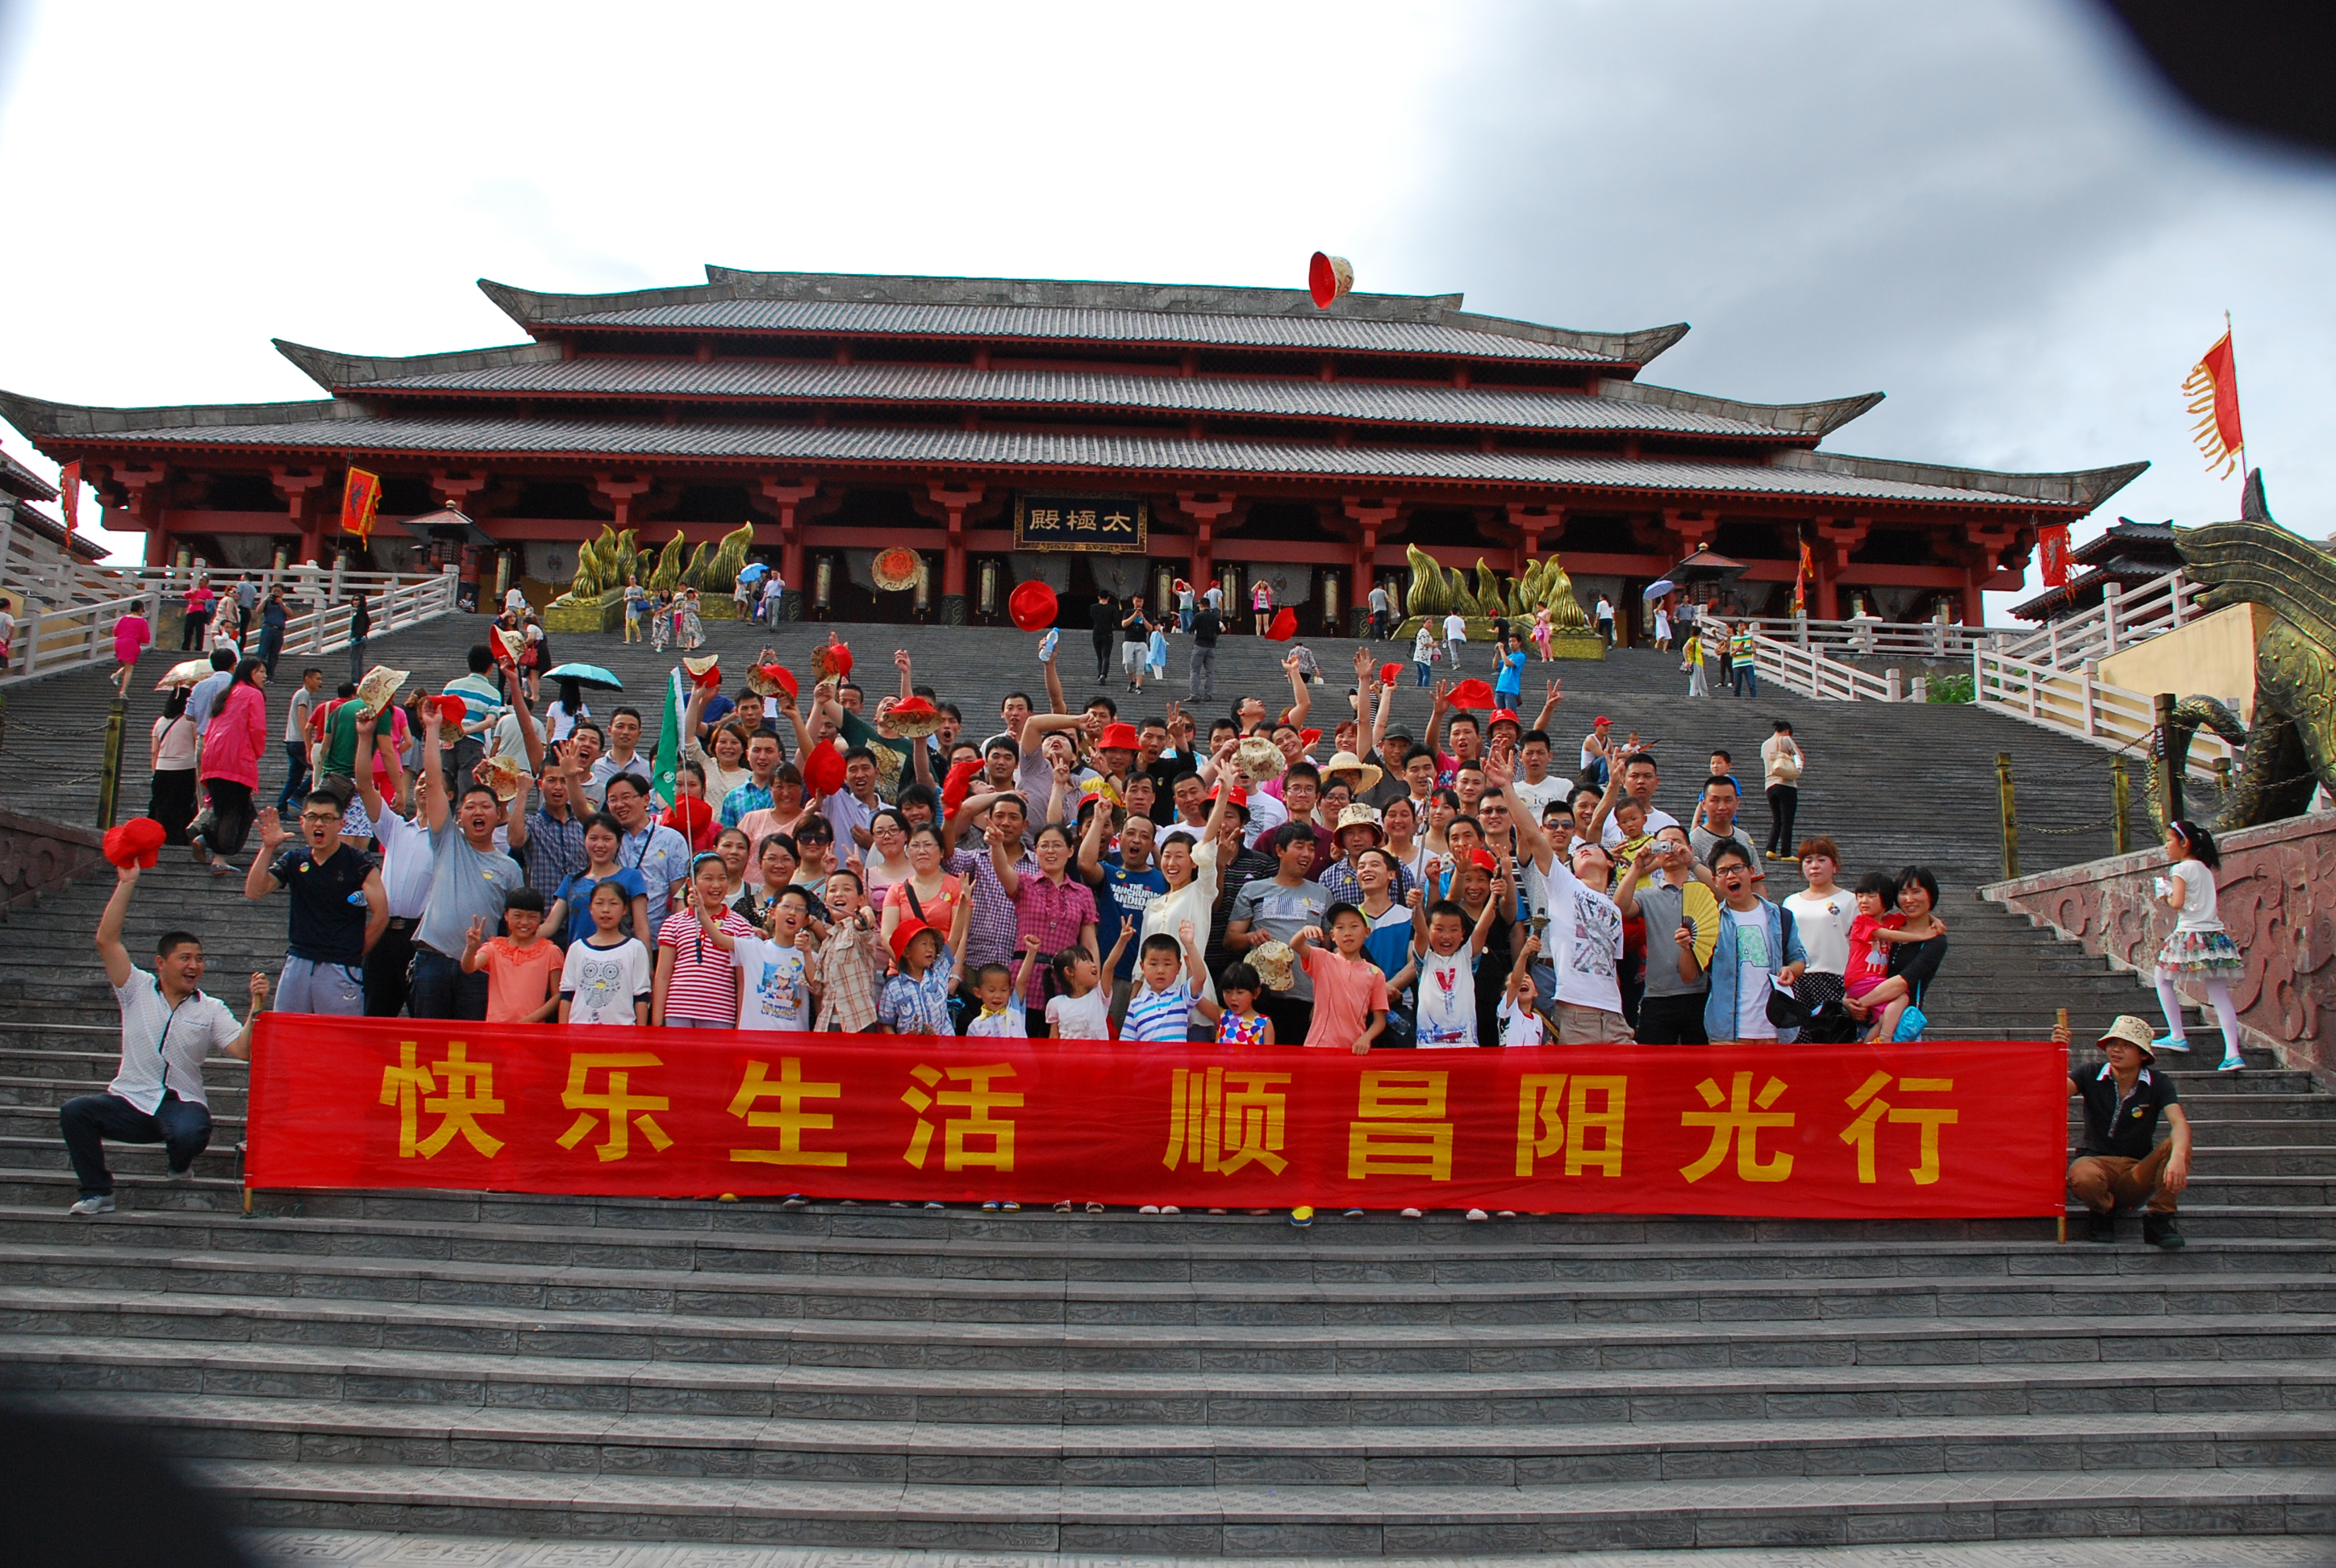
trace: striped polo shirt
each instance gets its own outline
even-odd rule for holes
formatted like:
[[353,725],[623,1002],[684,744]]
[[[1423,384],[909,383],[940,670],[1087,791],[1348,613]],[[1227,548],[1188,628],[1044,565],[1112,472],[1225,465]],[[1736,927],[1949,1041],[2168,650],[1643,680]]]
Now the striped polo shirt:
[[[705,1019],[735,1027],[740,1016],[735,967],[731,954],[705,939],[696,910],[684,910],[670,915],[658,933],[657,946],[674,951],[665,1008],[665,1018]],[[735,939],[754,937],[754,927],[734,911],[725,911],[720,926]]]

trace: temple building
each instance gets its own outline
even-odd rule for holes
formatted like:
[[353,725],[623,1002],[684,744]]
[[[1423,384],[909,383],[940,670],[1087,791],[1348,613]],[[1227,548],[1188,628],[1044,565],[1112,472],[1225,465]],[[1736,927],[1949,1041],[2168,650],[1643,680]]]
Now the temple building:
[[0,453],[0,585],[28,588],[60,600],[65,596],[61,588],[53,594],[44,585],[102,561],[107,552],[102,543],[77,532],[43,510],[42,503],[61,502],[60,490],[5,454]]
[[[277,344],[326,395],[282,404],[97,409],[0,393],[0,411],[50,458],[81,462],[115,530],[143,531],[151,565],[196,558],[238,567],[330,557],[387,570],[457,561],[485,593],[511,578],[556,592],[576,570],[576,543],[612,526],[657,546],[679,531],[695,545],[753,522],[755,554],[778,564],[806,615],[995,622],[1015,581],[1041,577],[1065,593],[1155,591],[1169,576],[1222,579],[1240,597],[1263,577],[1311,631],[1343,625],[1376,579],[1399,590],[1410,544],[1446,564],[1510,570],[1557,551],[1586,599],[1602,591],[1636,617],[1643,587],[1700,546],[1750,564],[1736,592],[1751,612],[1786,614],[1803,544],[1812,554],[1811,615],[1842,617],[1854,590],[1887,618],[1981,618],[1981,592],[2020,589],[2039,526],[2081,520],[2146,465],[2060,473],[2004,473],[1844,455],[1820,447],[1882,394],[1788,406],[1750,404],[1664,387],[1640,376],[1688,327],[1575,331],[1466,313],[1458,296],[1348,295],[1322,310],[1302,291],[1062,281],[764,273],[710,267],[705,285],[608,295],[550,295],[481,282],[528,342],[397,359]],[[340,498],[349,465],[381,474],[383,525],[362,551],[338,533]],[[879,592],[869,570],[875,551],[905,544],[928,564],[914,590]]]
[[2013,607],[2010,614],[2024,620],[2049,622],[2062,619],[2098,607],[2104,601],[2107,584],[2114,582],[2121,592],[2132,592],[2178,570],[2183,564],[2172,521],[2146,525],[2121,516],[2116,525],[2070,552],[2070,564],[2085,569],[2070,576],[2067,583]]

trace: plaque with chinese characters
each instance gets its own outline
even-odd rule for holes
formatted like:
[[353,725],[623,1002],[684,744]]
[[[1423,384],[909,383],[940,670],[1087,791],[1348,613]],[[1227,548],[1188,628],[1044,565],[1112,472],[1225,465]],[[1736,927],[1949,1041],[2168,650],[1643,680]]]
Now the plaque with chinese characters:
[[1112,553],[1144,553],[1148,546],[1148,504],[1140,498],[1108,496],[1037,495],[1017,496],[1015,515],[1015,549],[1027,550],[1064,550]]

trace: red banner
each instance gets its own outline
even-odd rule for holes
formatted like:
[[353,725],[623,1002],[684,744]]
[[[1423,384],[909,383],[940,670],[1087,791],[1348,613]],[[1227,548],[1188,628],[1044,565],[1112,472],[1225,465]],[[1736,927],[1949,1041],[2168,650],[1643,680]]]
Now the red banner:
[[341,524],[342,532],[368,543],[381,494],[381,482],[377,475],[352,465],[346,472]]
[[254,1188],[404,1187],[672,1196],[763,1195],[1239,1207],[1480,1207],[1535,1212],[1877,1218],[2049,1216],[2061,1213],[2066,1141],[2065,1052],[2030,1042],[1859,1047],[1562,1047],[1352,1053],[1288,1047],[1076,1045],[1041,1041],[508,1026],[265,1014],[258,1024],[249,1105],[248,1182]]
[[2040,575],[2043,585],[2048,588],[2064,588],[2069,578],[2069,526],[2065,524],[2048,524],[2039,529],[2039,549]]
[[79,459],[64,464],[60,470],[59,483],[60,510],[69,532],[77,530],[83,465]]

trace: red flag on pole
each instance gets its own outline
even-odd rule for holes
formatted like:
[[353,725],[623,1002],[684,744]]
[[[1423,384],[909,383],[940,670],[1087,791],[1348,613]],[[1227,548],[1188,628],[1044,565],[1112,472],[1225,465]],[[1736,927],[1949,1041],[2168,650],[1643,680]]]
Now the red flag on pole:
[[380,497],[381,482],[377,475],[353,466],[347,470],[341,524],[342,531],[367,543]]
[[61,510],[69,531],[77,530],[79,496],[82,481],[82,463],[76,460],[64,465],[60,471],[59,483]]
[[1807,581],[1813,574],[1813,563],[1811,549],[1806,541],[1802,541],[1794,587],[1793,613],[1796,618],[1806,614],[1806,593]]
[[2063,588],[2068,580],[2068,527],[2065,524],[2052,524],[2039,528],[2039,547],[2040,570],[2043,585],[2049,588]]
[[2233,339],[2226,319],[2226,331],[2193,368],[2183,387],[2191,396],[2188,411],[2200,416],[2193,436],[2211,469],[2223,464],[2221,477],[2227,477],[2235,467],[2244,443],[2241,425]]

